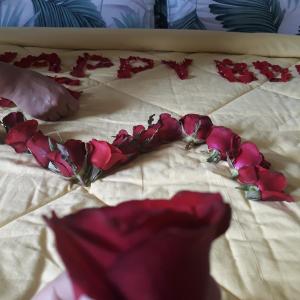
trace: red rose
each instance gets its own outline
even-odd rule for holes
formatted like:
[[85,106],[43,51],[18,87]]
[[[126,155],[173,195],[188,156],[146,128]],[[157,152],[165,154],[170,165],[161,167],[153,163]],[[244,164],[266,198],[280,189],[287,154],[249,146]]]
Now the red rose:
[[114,166],[118,163],[120,163],[126,160],[126,156],[123,154],[121,150],[114,146],[104,141],[99,141],[94,139],[88,143],[89,151],[89,159],[91,164],[96,167],[104,171],[111,169]]
[[[41,131],[38,131],[28,140],[26,145],[28,149],[35,158],[38,163],[44,168],[47,168],[50,161],[49,157],[48,159],[48,154],[51,152],[49,144],[49,137],[45,136]],[[53,143],[55,142],[54,140]]]
[[209,135],[206,140],[208,147],[211,152],[211,157],[207,160],[210,162],[217,162],[221,160],[226,160],[228,156],[231,159],[235,158],[238,154],[240,148],[241,138],[230,129],[225,127],[219,126],[213,126],[211,131]]
[[54,214],[52,218],[46,220],[55,233],[57,249],[63,260],[71,279],[76,299],[84,294],[95,299],[115,300],[119,299],[142,300],[180,300],[184,299],[193,300],[205,299],[210,300],[220,299],[218,289],[209,274],[209,253],[212,241],[226,231],[229,226],[231,213],[229,205],[224,203],[220,195],[188,192],[181,192],[170,200],[146,200],[131,201],[112,207],[86,209],[60,219]]
[[23,113],[19,112],[12,112],[3,118],[2,123],[6,130],[7,131],[12,128],[16,125],[25,121],[25,117],[24,117]]
[[211,120],[208,116],[204,116],[196,114],[188,114],[181,118],[180,121],[183,140],[188,143],[186,148],[190,148],[190,146],[200,144],[204,142],[209,134],[212,126],[213,126],[213,124]]
[[38,126],[38,122],[35,120],[29,120],[21,123],[16,124],[15,126],[8,131],[5,141],[6,144],[9,145],[14,148],[17,153],[22,153],[27,151],[27,147],[26,144],[29,139],[34,135],[37,130]]

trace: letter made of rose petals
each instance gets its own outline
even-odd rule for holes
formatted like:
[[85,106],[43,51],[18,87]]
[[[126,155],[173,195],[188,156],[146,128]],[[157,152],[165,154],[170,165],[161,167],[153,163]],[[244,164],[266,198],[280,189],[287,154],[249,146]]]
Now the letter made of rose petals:
[[143,200],[125,202],[115,207],[110,207],[86,209],[60,219],[55,214],[46,221],[55,233],[57,249],[62,258],[71,279],[76,300],[84,294],[94,299],[115,300],[119,299],[142,300],[163,300],[167,299],[178,300],[186,299],[193,300],[216,300],[221,298],[217,286],[209,275],[209,253],[212,241],[224,233],[229,226],[231,215],[230,207],[222,201],[220,194],[210,194],[190,192],[181,192],[169,200]]
[[282,67],[278,65],[274,65],[266,61],[255,61],[257,62],[253,62],[255,69],[259,70],[261,74],[262,74],[266,77],[267,77],[270,82],[287,82],[291,80],[292,76],[288,68],[282,68]]
[[154,61],[151,59],[144,58],[135,56],[131,56],[127,58],[120,58],[120,65],[118,71],[118,77],[119,79],[126,78],[131,78],[133,73],[134,74],[144,71],[148,69],[152,69],[154,66]]
[[234,63],[232,60],[228,59],[224,59],[223,61],[215,60],[216,66],[219,74],[224,78],[231,82],[238,82],[242,83],[247,84],[253,81],[257,80],[253,72],[249,71],[246,63]]
[[184,59],[184,61],[180,63],[170,60],[169,61],[163,60],[162,63],[168,66],[173,69],[181,80],[183,80],[188,79],[189,75],[189,72],[188,67],[192,64],[193,60],[191,59]]
[[[92,70],[99,68],[108,68],[112,66],[114,66],[113,65],[112,61],[108,58],[104,57],[100,55],[91,55],[87,53],[84,53],[83,56],[79,56],[77,59],[76,64],[70,73],[72,76],[81,78],[86,76],[85,69]],[[95,61],[98,63],[94,64],[89,64],[88,61]]]
[[19,61],[15,61],[14,65],[21,68],[40,67],[44,67],[48,66],[48,70],[57,73],[61,71],[61,60],[59,56],[55,53],[48,54],[44,53],[43,53],[38,56],[29,55],[25,57],[24,57]]

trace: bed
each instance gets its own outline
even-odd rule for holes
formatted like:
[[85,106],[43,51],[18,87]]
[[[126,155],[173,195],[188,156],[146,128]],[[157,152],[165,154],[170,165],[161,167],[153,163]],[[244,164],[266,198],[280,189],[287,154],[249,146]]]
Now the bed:
[[[178,31],[103,30],[81,29],[0,29],[0,52],[15,51],[21,56],[54,50],[62,59],[62,75],[67,75],[79,54],[85,51],[104,55],[116,63],[112,68],[92,70],[77,89],[83,91],[80,110],[78,114],[65,120],[53,123],[41,121],[40,128],[46,134],[66,140],[72,138],[87,141],[93,138],[109,140],[122,128],[129,129],[136,124],[145,124],[150,114],[171,113],[175,118],[191,112],[209,115],[215,124],[230,127],[245,139],[255,142],[270,161],[275,169],[284,173],[289,181],[288,191],[295,199],[296,203],[278,202],[258,202],[246,200],[234,181],[225,176],[222,163],[213,166],[206,163],[204,155],[198,147],[186,152],[183,142],[176,142],[162,147],[155,151],[140,157],[109,176],[92,183],[90,187],[82,187],[39,167],[30,155],[16,153],[6,145],[0,145],[0,258],[0,300],[28,299],[65,269],[55,249],[53,234],[45,225],[42,216],[47,215],[53,210],[61,216],[85,207],[113,205],[129,199],[167,198],[182,190],[220,192],[233,209],[231,226],[224,236],[215,241],[211,254],[211,271],[222,292],[223,299],[257,300],[261,299],[288,300],[298,299],[300,294],[300,208],[299,204],[300,196],[300,77],[293,68],[300,60],[299,37],[282,35]],[[230,83],[218,74],[214,62],[224,58],[250,63],[256,60],[265,60],[291,69],[295,78],[286,83],[271,83],[262,76],[250,84]],[[126,57],[131,55],[152,58],[156,63],[155,67],[125,80],[116,78],[119,57]],[[181,81],[175,73],[159,62],[164,59],[181,60],[185,58],[193,59],[190,79]],[[17,109],[0,109],[0,118]],[[48,71],[38,69],[46,75],[51,75]]]

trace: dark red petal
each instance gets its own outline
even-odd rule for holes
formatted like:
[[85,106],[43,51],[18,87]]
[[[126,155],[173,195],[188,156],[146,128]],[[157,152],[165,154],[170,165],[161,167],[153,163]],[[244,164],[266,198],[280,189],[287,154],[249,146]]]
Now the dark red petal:
[[8,108],[16,106],[15,103],[8,99],[0,97],[0,107],[7,108]]
[[67,150],[69,154],[71,160],[75,165],[77,168],[77,172],[79,172],[83,165],[85,160],[86,154],[86,152],[85,143],[79,140],[73,140],[71,139],[64,143],[64,146]]
[[38,131],[28,140],[26,145],[28,149],[35,158],[38,163],[44,168],[47,168],[50,160],[49,161],[48,154],[51,152],[49,144],[49,137],[45,136],[41,131]]
[[38,126],[38,122],[35,120],[28,120],[30,121],[25,121],[21,123],[16,124],[15,126],[8,131],[5,141],[6,144],[9,145],[14,148],[17,153],[27,152],[27,148],[26,144],[29,139],[34,135],[36,131]]
[[48,153],[47,157],[58,169],[59,170],[61,175],[65,177],[72,177],[75,175],[73,170],[71,166],[69,164],[62,156],[58,151],[55,151]]

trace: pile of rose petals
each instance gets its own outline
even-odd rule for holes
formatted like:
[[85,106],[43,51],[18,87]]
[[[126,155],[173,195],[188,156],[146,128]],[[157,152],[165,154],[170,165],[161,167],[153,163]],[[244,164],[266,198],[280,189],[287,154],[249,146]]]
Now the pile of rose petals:
[[186,142],[188,150],[194,146],[206,143],[208,148],[208,162],[217,163],[222,160],[227,161],[233,178],[241,184],[241,189],[245,191],[246,199],[269,201],[293,201],[292,197],[284,192],[287,184],[284,174],[270,170],[270,163],[264,157],[255,144],[248,141],[242,142],[241,137],[228,128],[214,125],[208,116],[203,116],[195,114],[189,114],[178,120],[166,113],[160,115],[158,121],[154,124],[154,116],[149,116],[148,126],[138,125],[133,127],[131,134],[121,129],[111,144],[107,142],[94,139],[86,143],[79,140],[69,140],[64,143],[60,143],[53,139],[44,135],[38,128],[38,122],[34,120],[26,120],[21,112],[14,112],[9,114],[1,121],[7,132],[5,143],[14,148],[17,153],[31,153],[41,166],[65,177],[79,181],[82,185],[87,185],[140,155],[153,150],[163,144],[179,140]]

